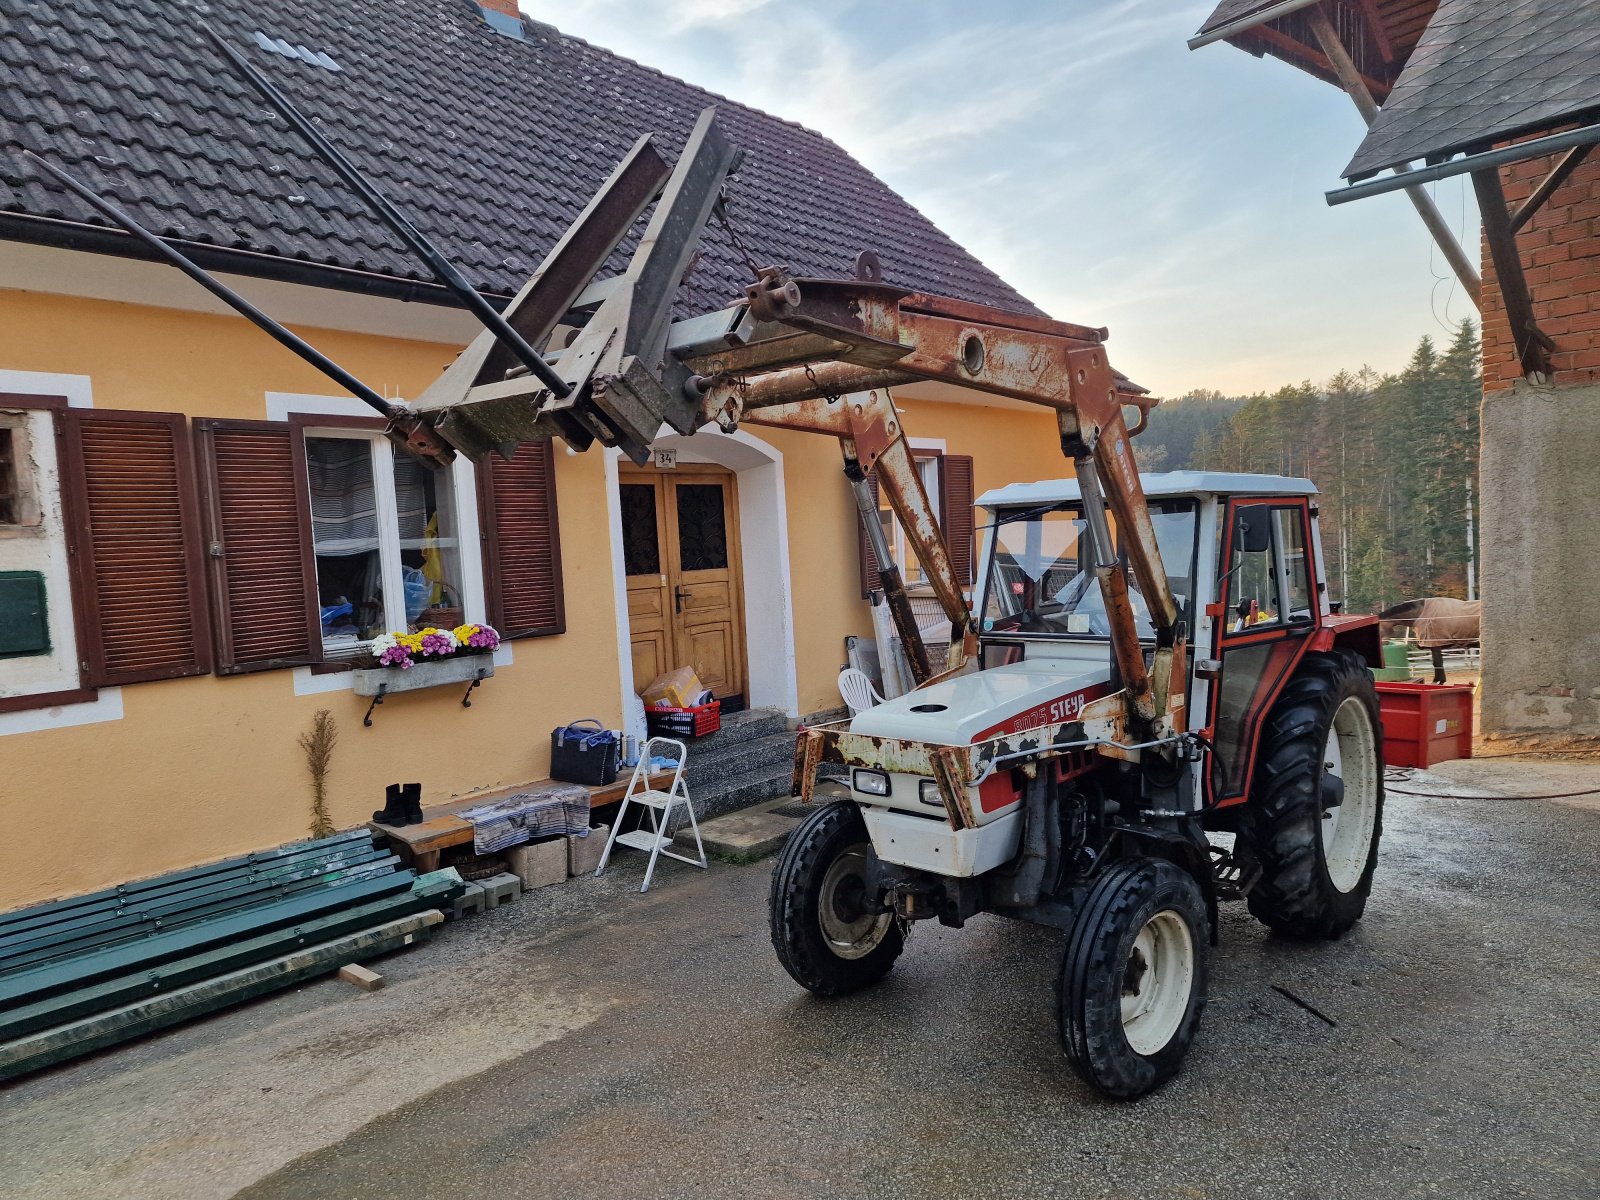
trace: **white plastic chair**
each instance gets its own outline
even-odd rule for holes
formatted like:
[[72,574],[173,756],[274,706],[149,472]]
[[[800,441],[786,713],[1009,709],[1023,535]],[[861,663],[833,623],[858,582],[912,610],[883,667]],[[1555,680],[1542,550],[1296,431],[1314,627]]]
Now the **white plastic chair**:
[[883,703],[885,698],[876,691],[868,675],[856,668],[846,668],[838,675],[838,686],[842,697],[853,716]]
[[[687,757],[687,747],[682,741],[654,736],[644,743],[595,874],[598,878],[605,869],[614,847],[619,844],[650,853],[650,859],[640,892],[649,889],[658,857],[662,855],[704,869],[709,865],[701,840],[696,818],[683,778]],[[673,810],[677,805],[686,810],[695,838],[698,860],[665,849],[674,843],[670,832]],[[676,747],[678,758],[668,790],[664,791],[648,787],[651,761],[658,745]],[[620,833],[629,804],[639,804],[650,810],[650,824],[625,833]]]

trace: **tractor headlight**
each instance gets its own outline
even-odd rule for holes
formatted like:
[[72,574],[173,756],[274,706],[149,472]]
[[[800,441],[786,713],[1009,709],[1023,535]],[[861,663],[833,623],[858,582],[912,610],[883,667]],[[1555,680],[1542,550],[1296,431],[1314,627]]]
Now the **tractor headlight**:
[[890,780],[885,772],[857,768],[853,771],[852,782],[854,790],[872,796],[888,796],[890,792]]
[[933,779],[923,779],[919,785],[919,799],[921,803],[937,807],[943,807],[943,801],[938,788],[937,782]]

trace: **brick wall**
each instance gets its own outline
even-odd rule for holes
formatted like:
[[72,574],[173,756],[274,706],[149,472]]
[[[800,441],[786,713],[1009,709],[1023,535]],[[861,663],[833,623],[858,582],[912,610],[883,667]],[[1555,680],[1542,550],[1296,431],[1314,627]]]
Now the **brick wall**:
[[[1600,382],[1600,151],[1598,147],[1519,232],[1517,239],[1539,327],[1556,343],[1553,384],[1562,387]],[[1484,391],[1507,391],[1521,374],[1487,244],[1482,251],[1484,282],[1483,337]],[[1508,206],[1514,211],[1553,166],[1559,155],[1512,164],[1500,172]]]

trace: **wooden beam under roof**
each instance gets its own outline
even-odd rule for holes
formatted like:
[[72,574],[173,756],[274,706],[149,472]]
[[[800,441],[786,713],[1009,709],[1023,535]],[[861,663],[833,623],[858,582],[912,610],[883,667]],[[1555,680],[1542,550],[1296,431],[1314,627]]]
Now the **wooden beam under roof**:
[[[1377,102],[1355,66],[1323,6],[1319,5],[1306,10],[1308,25],[1332,66],[1341,85],[1353,101],[1369,128],[1377,118],[1379,111]],[[1480,274],[1461,246],[1429,194],[1419,185],[1405,188],[1408,197],[1473,304],[1482,312],[1482,283]],[[1407,169],[1402,165],[1396,173],[1402,173]]]
[[1492,166],[1472,172],[1471,176],[1479,206],[1485,240],[1490,250],[1516,352],[1525,377],[1536,383],[1547,380],[1551,372],[1550,352],[1555,348],[1553,342],[1537,325],[1529,290],[1497,167]]

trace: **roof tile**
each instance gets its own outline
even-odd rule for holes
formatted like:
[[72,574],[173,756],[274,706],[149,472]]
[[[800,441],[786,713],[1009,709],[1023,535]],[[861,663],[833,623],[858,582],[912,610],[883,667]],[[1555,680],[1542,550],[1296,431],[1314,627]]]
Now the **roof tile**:
[[1401,163],[1474,149],[1576,120],[1600,117],[1600,3],[1588,0],[1442,0],[1376,120],[1343,174],[1352,180]]

